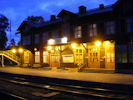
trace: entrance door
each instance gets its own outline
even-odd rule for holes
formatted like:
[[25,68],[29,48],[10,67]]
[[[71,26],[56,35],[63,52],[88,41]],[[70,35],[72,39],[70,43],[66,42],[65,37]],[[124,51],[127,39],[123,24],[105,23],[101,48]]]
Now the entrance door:
[[90,48],[89,51],[88,55],[89,53],[89,67],[92,68],[100,68],[100,61],[99,52],[99,48],[97,47],[93,47],[95,48]]
[[59,67],[60,66],[59,61],[59,56],[57,55],[51,55],[51,67]]
[[105,63],[105,68],[114,69],[115,69],[115,57],[114,50],[114,46],[106,46],[106,51],[105,49],[106,53],[106,54],[105,58],[106,56]]

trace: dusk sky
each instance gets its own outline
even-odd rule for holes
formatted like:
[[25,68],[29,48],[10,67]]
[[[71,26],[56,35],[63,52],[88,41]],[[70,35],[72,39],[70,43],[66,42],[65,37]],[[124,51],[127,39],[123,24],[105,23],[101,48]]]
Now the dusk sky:
[[[20,41],[20,37],[18,34],[16,37],[15,33],[17,32],[17,29],[24,20],[29,16],[41,16],[43,17],[45,21],[50,20],[50,15],[54,15],[53,14],[57,16],[59,12],[63,9],[67,10],[71,12],[76,13],[78,12],[78,7],[82,5],[87,7],[85,8],[88,10],[95,8],[98,8],[99,6],[99,4],[104,4],[105,6],[108,5],[113,4],[118,0],[0,0],[0,14],[2,14],[8,18],[9,21],[9,23],[11,19],[11,39],[14,38],[16,42],[16,43]],[[7,32],[8,42],[10,41],[10,32]],[[19,37],[17,37],[18,35]]]

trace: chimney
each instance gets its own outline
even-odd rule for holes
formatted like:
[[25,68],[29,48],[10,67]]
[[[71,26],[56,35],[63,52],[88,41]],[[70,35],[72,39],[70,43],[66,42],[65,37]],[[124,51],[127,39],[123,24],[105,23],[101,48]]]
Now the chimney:
[[99,9],[103,9],[104,8],[104,4],[100,4],[99,7]]
[[56,15],[51,15],[51,17],[50,21],[54,21],[56,19],[55,16]]
[[79,9],[79,14],[87,13],[86,12],[86,7],[82,6],[80,6]]

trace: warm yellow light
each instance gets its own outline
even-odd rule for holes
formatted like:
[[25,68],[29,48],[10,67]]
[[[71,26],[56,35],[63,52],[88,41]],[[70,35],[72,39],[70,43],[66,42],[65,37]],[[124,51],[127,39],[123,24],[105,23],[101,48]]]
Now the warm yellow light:
[[67,37],[62,38],[62,42],[61,40],[62,43],[67,43]]
[[105,45],[109,45],[110,43],[111,42],[107,41],[106,40]]
[[13,51],[11,52],[16,53],[16,50],[14,49],[11,50]]
[[50,44],[54,44],[54,40],[52,39],[51,39],[47,42]]
[[100,46],[101,44],[102,43],[98,41],[94,44],[96,44],[96,46]]
[[23,52],[23,49],[21,48],[20,47],[19,52]]
[[50,50],[51,50],[51,46],[48,46],[47,49]]
[[74,44],[73,42],[72,47],[75,48],[76,46],[75,42]]

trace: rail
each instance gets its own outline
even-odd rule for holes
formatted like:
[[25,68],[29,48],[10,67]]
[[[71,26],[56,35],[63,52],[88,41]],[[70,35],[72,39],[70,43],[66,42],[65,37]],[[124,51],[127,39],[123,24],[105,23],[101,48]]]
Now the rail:
[[17,63],[20,63],[20,57],[19,57],[11,52],[12,51],[8,50],[6,51],[0,51],[0,55],[3,55],[13,61]]

